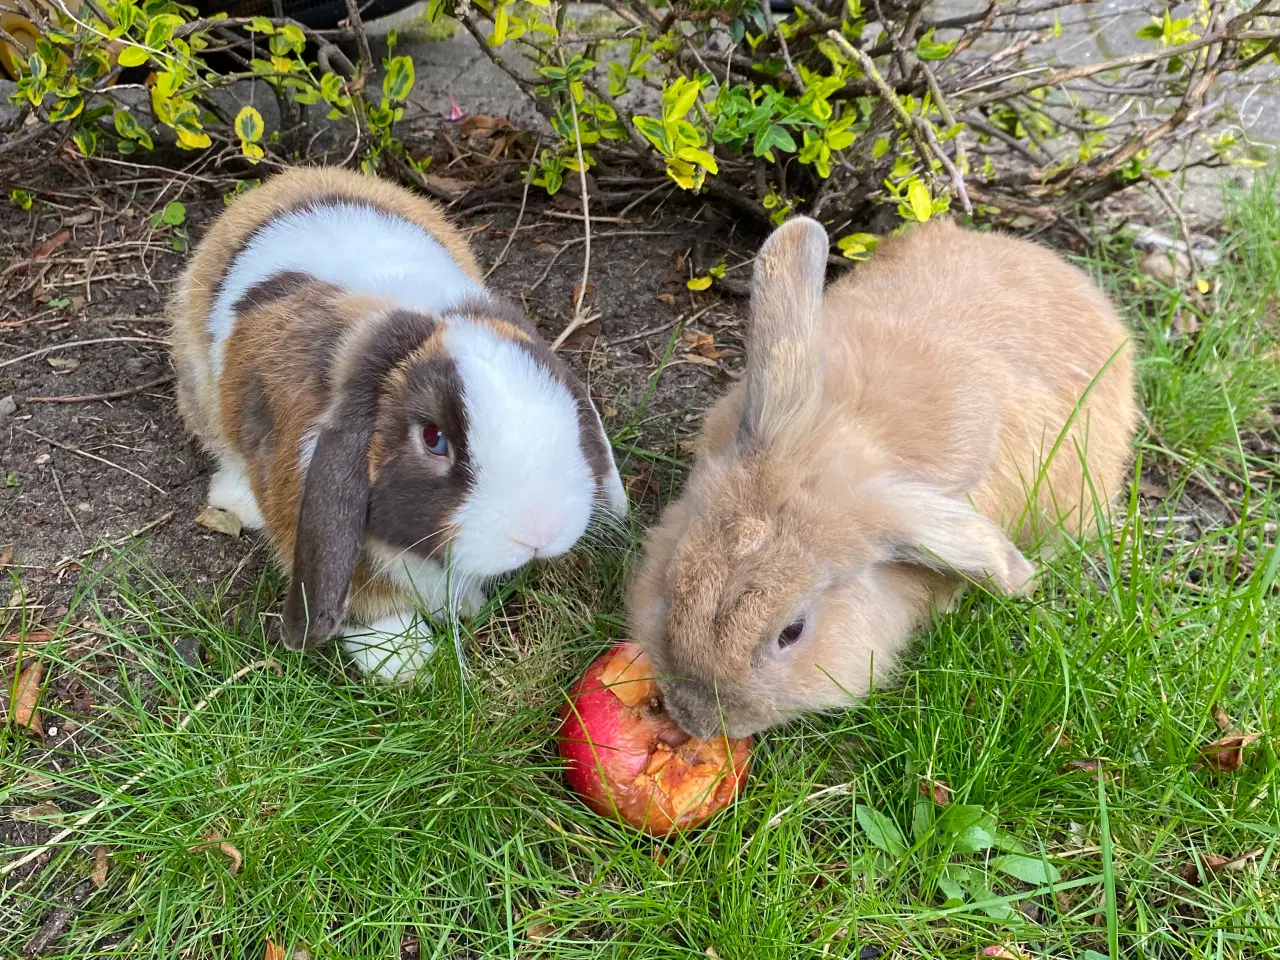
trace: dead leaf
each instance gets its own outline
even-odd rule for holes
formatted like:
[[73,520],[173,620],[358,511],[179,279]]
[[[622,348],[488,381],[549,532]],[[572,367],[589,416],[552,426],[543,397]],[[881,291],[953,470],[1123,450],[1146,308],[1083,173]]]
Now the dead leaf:
[[68,358],[48,357],[47,360],[50,366],[57,370],[67,372],[71,372],[77,369],[81,362],[75,358]]
[[1201,879],[1200,864],[1204,866],[1204,874],[1206,878],[1222,872],[1242,872],[1250,862],[1257,859],[1265,852],[1265,848],[1257,848],[1233,858],[1229,858],[1213,855],[1202,855],[1187,862],[1178,871],[1178,876],[1185,881],[1191,883],[1198,883]]
[[71,309],[80,310],[86,305],[86,297],[78,295],[74,295],[69,297]]
[[647,460],[639,460],[634,469],[634,473],[623,477],[624,488],[629,492],[639,497],[658,492],[658,482],[652,475],[652,463]]
[[1105,771],[1103,771],[1103,761],[1096,759],[1076,759],[1070,761],[1062,766],[1059,770],[1060,773],[1065,773],[1073,770],[1086,772],[1091,774],[1095,780],[1101,775],[1105,775]]
[[16,808],[10,811],[10,815],[13,819],[25,822],[38,822],[47,820],[52,817],[58,817],[62,815],[62,811],[55,803],[46,802],[26,807]]
[[705,951],[705,955],[711,960],[718,960],[718,953],[714,947],[715,946],[708,946]]
[[94,855],[94,865],[92,870],[91,877],[95,887],[101,888],[106,880],[108,875],[109,863],[107,846],[100,845],[95,848]]
[[931,797],[936,805],[945,806],[949,804],[950,798],[950,791],[949,784],[944,780],[936,780],[922,779],[918,785],[919,793],[925,797]]
[[206,505],[195,518],[195,522],[215,532],[237,538],[241,535],[242,526],[238,517],[232,512]]
[[1154,481],[1144,479],[1139,482],[1139,492],[1142,496],[1150,498],[1164,500],[1168,495],[1168,488],[1164,485]]
[[20,632],[6,634],[0,641],[7,643],[19,644],[29,647],[42,645],[52,640],[57,636],[54,631],[45,628],[30,630],[25,635]]
[[511,122],[503,118],[476,114],[466,118],[461,124],[460,135],[462,139],[475,138],[479,139],[491,136],[498,132],[515,130]]
[[717,361],[698,354],[690,353],[684,353],[681,358],[682,360],[699,365],[714,367],[718,366]]
[[269,939],[266,944],[265,956],[265,960],[285,960],[285,950]]
[[1146,256],[1138,265],[1139,271],[1167,286],[1173,287],[1178,286],[1189,277],[1192,265],[1184,252],[1157,250]]
[[1238,771],[1243,765],[1243,749],[1261,738],[1261,734],[1243,734],[1237,733],[1220,739],[1201,748],[1201,752],[1207,765],[1216,772],[1226,773]]
[[546,940],[555,936],[557,929],[555,925],[545,920],[532,924],[527,930],[527,935],[530,940]]
[[459,196],[472,188],[472,183],[459,179],[438,174],[428,174],[425,178],[426,182],[433,187],[453,196]]
[[92,222],[97,214],[96,211],[90,210],[64,217],[61,224],[65,227],[85,225]]
[[292,955],[292,960],[309,960],[309,952],[298,946],[294,951]]
[[33,260],[40,260],[48,257],[68,241],[70,237],[70,232],[66,230],[62,230],[36,248],[32,253],[30,259]]
[[669,306],[674,306],[676,302],[676,298],[674,294],[669,293],[657,294],[656,299],[661,302]]
[[570,350],[582,350],[589,349],[602,331],[602,325],[600,320],[596,319],[580,327],[569,335],[561,346]]
[[[189,847],[189,852],[196,853],[215,845],[223,855],[229,858],[231,862],[228,866],[228,872],[233,875],[238,874],[242,866],[243,857],[239,850],[232,844],[223,840],[218,833],[211,831],[204,835],[205,842]],[[281,950],[280,957],[285,956]]]
[[7,567],[11,565],[14,557],[15,546],[12,542],[0,549],[0,567]]
[[1230,718],[1225,712],[1220,704],[1214,703],[1212,711],[1215,722],[1224,734],[1234,730],[1234,725]]
[[572,291],[571,300],[572,306],[576,309],[585,298],[593,295],[596,291],[596,285],[592,283],[587,283],[585,288],[581,285],[575,285]]
[[1178,336],[1189,336],[1199,332],[1202,326],[1201,320],[1194,312],[1185,310],[1177,313],[1171,321],[1171,331]]
[[38,707],[43,671],[42,662],[38,659],[32,661],[25,669],[21,669],[11,693],[10,721],[15,728],[26,730],[30,735],[40,740],[44,740],[44,732]]

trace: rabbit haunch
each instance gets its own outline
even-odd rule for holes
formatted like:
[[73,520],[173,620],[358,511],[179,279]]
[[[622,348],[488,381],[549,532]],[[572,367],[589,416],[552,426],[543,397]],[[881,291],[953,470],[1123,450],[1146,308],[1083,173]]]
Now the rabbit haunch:
[[873,257],[824,290],[828,237],[818,223],[800,217],[775,230],[756,260],[746,372],[741,382],[708,412],[687,487],[647,538],[644,561],[633,583],[629,612],[633,637],[655,663],[668,712],[694,736],[747,736],[799,714],[844,706],[892,670],[912,635],[972,581],[1004,594],[1029,591],[1034,570],[1017,545],[1046,553],[1062,538],[1088,538],[1124,481],[1136,419],[1131,353],[1125,329],[1109,302],[1083,273],[1034,243],[933,222],[885,240]]
[[[218,461],[209,502],[234,511],[249,525],[263,525],[292,581],[284,613],[285,641],[298,648],[323,643],[336,632],[402,633],[414,621],[414,609],[467,612],[482,600],[481,582],[540,556],[558,556],[580,539],[597,508],[620,515],[626,500],[599,418],[579,382],[542,342],[518,308],[486,291],[466,242],[430,202],[390,183],[333,168],[289,171],[238,199],[202,240],[174,301],[174,359],[179,375],[179,403],[187,423]],[[405,662],[379,666],[385,676],[407,672]]]

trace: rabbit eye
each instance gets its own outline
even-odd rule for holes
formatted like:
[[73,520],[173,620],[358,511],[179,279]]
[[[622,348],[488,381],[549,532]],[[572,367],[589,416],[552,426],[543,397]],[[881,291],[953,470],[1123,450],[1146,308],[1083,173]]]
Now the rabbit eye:
[[792,645],[798,641],[803,633],[805,624],[803,620],[799,620],[786,627],[778,636],[778,645],[781,650]]
[[448,452],[448,440],[436,424],[428,423],[423,428],[422,434],[425,447],[432,455],[443,456]]

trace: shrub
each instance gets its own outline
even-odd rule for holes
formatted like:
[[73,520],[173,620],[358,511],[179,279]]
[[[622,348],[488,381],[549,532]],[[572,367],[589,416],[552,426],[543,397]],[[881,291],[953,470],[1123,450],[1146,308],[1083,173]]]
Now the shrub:
[[[1073,0],[996,0],[970,13],[933,20],[923,0],[798,0],[786,16],[745,0],[604,0],[610,14],[577,24],[562,0],[432,0],[426,17],[454,16],[531,99],[555,133],[530,172],[534,183],[554,194],[578,167],[606,165],[666,176],[684,191],[712,193],[762,221],[802,212],[844,224],[869,221],[879,206],[907,221],[925,220],[954,204],[1054,220],[1066,209],[1141,182],[1156,182],[1182,167],[1260,163],[1232,134],[1228,92],[1278,59],[1280,20],[1265,15],[1265,2],[1244,9],[1232,0],[1204,0],[1189,16],[1176,18],[1168,11],[1137,31],[1147,49],[1112,61],[1059,66],[1052,43],[1079,5]],[[353,149],[368,170],[389,162],[406,174],[422,173],[393,132],[415,80],[408,57],[388,56],[380,90],[365,90],[372,63],[358,18],[340,31],[314,31],[284,20],[203,18],[172,0],[87,0],[79,17],[61,13],[40,22],[45,35],[27,60],[18,93],[46,121],[66,130],[83,153],[104,147],[126,153],[151,147],[149,134],[113,100],[111,84],[123,68],[149,68],[151,109],[184,149],[232,145],[252,164],[277,138],[251,106],[229,117],[211,92],[246,76],[264,82],[293,110],[319,109],[354,122],[361,138]],[[839,241],[847,256],[863,256],[875,238],[852,232]],[[239,70],[213,72],[205,59],[213,49],[236,58]],[[361,46],[355,68],[334,44],[345,39]]]

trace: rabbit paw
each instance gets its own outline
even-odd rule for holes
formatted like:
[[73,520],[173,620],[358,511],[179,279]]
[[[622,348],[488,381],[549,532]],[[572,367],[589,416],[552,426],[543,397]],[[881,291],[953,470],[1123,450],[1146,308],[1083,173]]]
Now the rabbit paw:
[[348,625],[342,632],[342,646],[363,674],[386,683],[401,684],[410,682],[432,657],[435,646],[431,639],[428,625],[416,612],[409,611],[383,618],[370,625]]

